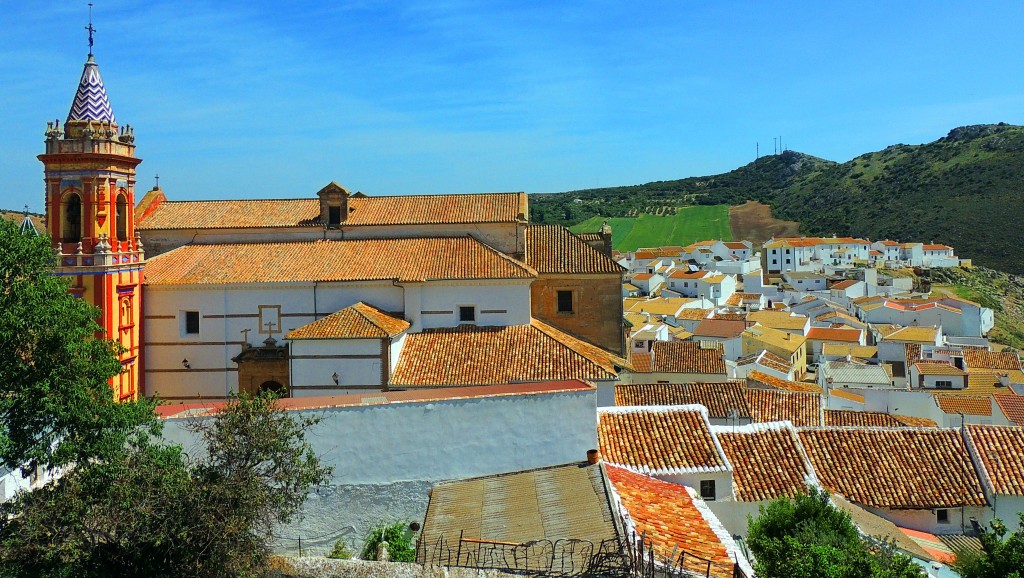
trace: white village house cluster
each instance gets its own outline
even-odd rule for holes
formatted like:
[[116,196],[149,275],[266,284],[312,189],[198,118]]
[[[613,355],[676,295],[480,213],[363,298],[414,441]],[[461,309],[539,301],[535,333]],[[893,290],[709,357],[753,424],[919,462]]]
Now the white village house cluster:
[[[461,550],[549,540],[554,557],[573,555],[565,544],[589,543],[599,550],[630,548],[641,535],[659,555],[714,576],[752,575],[752,566],[739,542],[760,505],[816,487],[826,488],[866,534],[884,536],[932,572],[995,517],[1013,521],[1024,506],[1024,373],[1017,353],[997,350],[986,339],[994,323],[993,310],[951,295],[921,294],[900,270],[970,265],[945,245],[846,238],[779,238],[761,245],[723,240],[614,253],[610,229],[577,235],[560,226],[531,224],[527,194],[373,196],[331,183],[304,199],[177,201],[156,186],[135,202],[135,132],[116,123],[99,71],[90,54],[67,121],[48,124],[44,154],[46,225],[73,293],[99,306],[104,334],[124,344],[124,373],[111,384],[118,399],[157,395],[168,439],[195,445],[185,419],[216,412],[234,392],[277,391],[287,410],[323,416],[310,441],[336,476],[329,487],[310,495],[302,518],[280,532],[278,548],[328,549],[338,538],[355,543],[382,519],[420,522],[418,561],[465,566]],[[0,499],[45,477],[24,480],[9,471],[0,483]]]

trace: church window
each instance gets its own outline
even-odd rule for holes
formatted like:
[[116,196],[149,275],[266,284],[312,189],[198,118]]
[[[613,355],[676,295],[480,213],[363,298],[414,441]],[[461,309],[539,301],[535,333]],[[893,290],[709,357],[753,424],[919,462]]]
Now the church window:
[[62,233],[62,242],[69,243],[76,243],[81,241],[82,227],[81,221],[82,215],[81,199],[77,193],[71,193],[66,198],[63,204],[62,218],[63,222]]
[[181,311],[181,333],[182,337],[191,336],[198,336],[200,332],[200,316],[198,311]]
[[128,240],[127,235],[127,200],[125,194],[119,194],[117,198],[116,209],[116,233],[118,241],[124,241]]
[[569,290],[559,290],[557,293],[557,311],[560,313],[574,313],[573,291]]
[[712,501],[716,499],[716,484],[715,480],[700,480],[700,490],[701,498],[707,501]]
[[459,306],[459,319],[460,323],[471,323],[476,321],[476,310],[475,306]]
[[335,226],[340,225],[341,221],[341,206],[328,206],[328,226]]

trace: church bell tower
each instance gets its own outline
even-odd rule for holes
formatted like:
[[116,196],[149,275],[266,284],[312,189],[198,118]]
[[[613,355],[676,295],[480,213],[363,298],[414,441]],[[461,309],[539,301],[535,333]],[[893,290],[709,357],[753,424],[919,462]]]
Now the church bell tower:
[[134,133],[130,125],[121,127],[117,124],[92,52],[94,30],[90,20],[88,57],[68,115],[62,130],[59,120],[48,122],[45,134],[45,153],[37,156],[44,166],[45,200],[47,229],[59,259],[56,274],[71,278],[71,293],[99,307],[103,337],[119,342],[124,348],[120,358],[124,372],[110,380],[115,399],[130,400],[139,397],[140,357],[142,349],[140,340],[144,254],[141,240],[135,231],[134,206],[135,169],[141,160],[135,156]]

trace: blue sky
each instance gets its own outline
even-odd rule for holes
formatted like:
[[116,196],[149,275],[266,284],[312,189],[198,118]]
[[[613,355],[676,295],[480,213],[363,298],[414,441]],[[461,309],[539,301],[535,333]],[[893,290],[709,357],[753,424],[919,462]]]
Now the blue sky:
[[[300,2],[214,0],[202,2],[95,0],[96,55],[118,122],[135,126],[140,157],[138,194],[151,187],[156,173],[171,199],[309,197],[331,180],[372,195],[505,191],[550,192],[664,180],[729,171],[754,159],[756,141],[769,154],[778,135],[788,148],[839,161],[893,144],[930,142],[959,125],[998,122],[1024,124],[1024,2],[647,2]],[[0,109],[5,124],[0,145],[0,208],[42,210],[42,173],[39,161],[46,119],[66,118],[86,54],[86,2],[4,2],[0,9],[4,32],[0,37]]]

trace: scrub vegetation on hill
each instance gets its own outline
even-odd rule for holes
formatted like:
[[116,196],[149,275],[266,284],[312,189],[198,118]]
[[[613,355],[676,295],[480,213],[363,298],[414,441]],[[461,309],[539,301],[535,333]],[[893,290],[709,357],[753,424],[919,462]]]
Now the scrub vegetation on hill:
[[924,145],[894,145],[879,151],[864,154],[842,164],[794,151],[764,157],[724,174],[627,186],[531,196],[531,216],[534,222],[573,225],[594,217],[628,217],[640,214],[669,214],[681,207],[695,205],[739,205],[752,199],[772,206],[774,217],[799,222],[803,234],[860,236],[869,238],[942,243],[954,246],[961,257],[972,258],[975,263],[1012,273],[1024,273],[1024,176],[1024,127],[1002,124],[959,127],[938,140]]

